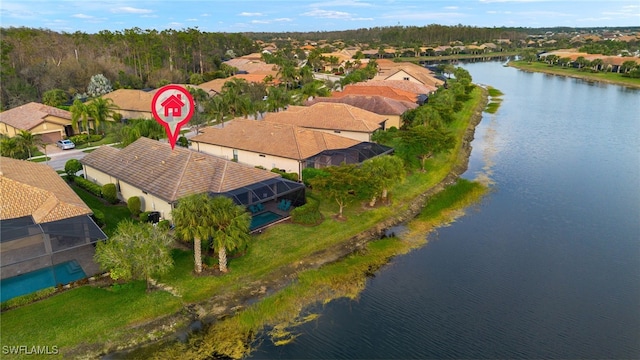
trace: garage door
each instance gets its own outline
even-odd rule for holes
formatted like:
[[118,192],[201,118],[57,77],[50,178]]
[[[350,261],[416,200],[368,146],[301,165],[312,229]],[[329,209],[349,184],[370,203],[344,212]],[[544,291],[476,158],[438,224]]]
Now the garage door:
[[41,134],[41,138],[44,143],[51,144],[55,144],[57,141],[62,139],[62,137],[59,131],[56,132]]

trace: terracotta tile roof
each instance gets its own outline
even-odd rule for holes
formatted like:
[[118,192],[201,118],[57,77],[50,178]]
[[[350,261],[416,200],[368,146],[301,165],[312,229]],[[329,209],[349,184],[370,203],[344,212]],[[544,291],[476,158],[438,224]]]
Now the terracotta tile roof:
[[558,50],[556,51],[552,51],[547,53],[541,54],[542,57],[550,55],[555,55],[561,58],[568,58],[572,61],[576,61],[578,57],[584,57],[587,61],[592,61],[596,59],[601,59],[605,64],[616,65],[622,65],[626,61],[633,61],[640,65],[640,58],[635,57],[631,57],[611,56],[599,54],[593,54],[578,52],[574,50]]
[[228,65],[236,68],[241,71],[244,71],[248,73],[262,73],[277,72],[277,66],[273,64],[268,64],[264,61],[247,58],[239,57],[241,58],[236,58],[223,62]]
[[151,112],[151,104],[154,94],[150,92],[146,92],[141,90],[127,89],[119,89],[104,95],[103,94],[102,98],[113,100],[114,104],[118,106],[120,110],[127,110],[143,112]]
[[0,220],[16,218],[31,215],[36,223],[44,223],[78,216],[92,214],[91,210],[52,168],[46,165],[27,161],[1,157],[0,163]]
[[386,59],[379,59],[377,61],[379,72],[372,80],[385,80],[401,71],[405,72],[423,84],[429,86],[441,86],[444,82],[441,80],[436,78],[434,74],[428,69],[419,65],[407,62],[402,62],[396,63]]
[[329,133],[307,129],[288,124],[264,121],[247,120],[238,118],[221,128],[210,127],[203,130],[203,133],[190,139],[192,141],[250,151],[255,153],[266,154],[298,160],[304,160],[325,150],[342,149],[357,145],[360,141]]
[[196,193],[203,193],[207,192],[222,193],[250,185],[263,180],[280,177],[280,175],[245,165],[226,160],[210,155],[179,147],[172,150],[169,144],[142,137],[123,149],[116,149],[109,147],[102,147],[87,155],[82,159],[81,163],[113,176],[144,191],[159,197],[169,202],[173,202],[183,197]]
[[15,128],[22,130],[28,130],[32,129],[45,121],[47,117],[51,116],[68,120],[71,121],[71,112],[35,102],[31,102],[0,113],[0,122],[5,123]]
[[364,95],[347,95],[342,97],[318,97],[306,103],[309,105],[315,105],[323,103],[341,103],[346,104],[374,113],[381,115],[400,115],[410,109],[418,108],[418,104],[414,102],[400,101],[376,95],[372,96]]
[[351,84],[348,86],[386,86],[416,94],[428,94],[438,89],[434,86],[430,86],[410,81],[400,80],[368,80],[368,81]]
[[344,103],[317,102],[305,107],[273,113],[269,113],[265,116],[264,121],[276,122],[296,125],[302,127],[315,129],[338,130],[371,133],[380,128],[387,119],[387,117]]
[[234,78],[243,79],[249,82],[259,83],[263,82],[266,77],[270,75],[274,78],[273,84],[277,84],[280,82],[276,79],[277,71],[270,71],[272,72],[264,73],[238,74],[232,76],[228,78],[216,79],[201,84],[198,86],[208,92],[220,93],[224,84]]
[[400,101],[417,102],[417,94],[397,89],[387,86],[347,86],[341,91],[336,91],[332,92],[332,97],[342,97],[348,95],[376,95]]

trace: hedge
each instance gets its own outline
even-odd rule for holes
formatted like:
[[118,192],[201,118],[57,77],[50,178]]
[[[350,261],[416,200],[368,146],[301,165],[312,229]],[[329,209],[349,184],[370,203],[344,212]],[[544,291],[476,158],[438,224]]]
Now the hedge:
[[136,196],[133,196],[128,199],[127,204],[128,208],[134,217],[138,217],[141,212],[141,202],[140,197]]
[[290,213],[292,222],[305,225],[317,225],[322,221],[323,217],[320,211],[319,212],[320,203],[318,200],[308,195],[306,199],[306,204],[302,206],[294,208]]
[[98,197],[102,197],[102,188],[101,186],[90,181],[82,177],[76,177],[74,180],[77,185],[82,188],[86,190],[94,195]]
[[117,194],[117,190],[116,185],[112,183],[109,183],[102,186],[102,194],[105,200],[106,200],[111,204],[117,204],[119,201]]
[[279,174],[284,178],[292,181],[296,181],[297,182],[299,177],[297,173],[288,173],[276,168],[274,168],[270,171]]

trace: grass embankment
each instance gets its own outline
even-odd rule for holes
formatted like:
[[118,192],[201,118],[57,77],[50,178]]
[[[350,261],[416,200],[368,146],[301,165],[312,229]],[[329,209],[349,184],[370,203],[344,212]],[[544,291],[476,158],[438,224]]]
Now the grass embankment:
[[[255,238],[245,255],[230,261],[230,273],[223,276],[192,276],[193,262],[191,252],[175,251],[175,269],[158,280],[173,287],[182,297],[175,297],[163,292],[145,293],[144,283],[140,282],[114,293],[111,288],[85,287],[70,290],[62,294],[2,314],[1,330],[1,341],[3,345],[36,345],[46,343],[58,346],[64,352],[89,344],[98,344],[98,348],[109,351],[133,345],[149,338],[149,329],[139,325],[147,323],[159,317],[173,315],[186,305],[204,301],[221,294],[233,299],[234,294],[244,290],[248,284],[260,283],[264,279],[270,277],[282,277],[281,270],[306,259],[312,259],[315,252],[344,244],[346,240],[407,209],[411,201],[444,179],[458,162],[466,162],[466,156],[461,150],[464,134],[472,117],[483,98],[482,89],[475,89],[471,99],[457,115],[451,127],[457,140],[455,149],[449,154],[437,156],[427,162],[427,173],[417,172],[409,176],[406,181],[392,190],[391,194],[393,201],[391,205],[368,210],[360,204],[352,204],[344,211],[347,221],[335,221],[331,215],[337,213],[337,205],[330,201],[323,201],[321,209],[326,221],[316,227],[308,227],[292,224],[283,224],[270,228]],[[185,324],[173,324],[165,329],[168,333]]]
[[602,82],[637,88],[640,88],[640,79],[636,78],[624,77],[620,74],[611,72],[597,72],[585,71],[575,68],[565,68],[558,66],[550,66],[546,63],[536,62],[529,63],[521,60],[522,61],[512,61],[508,63],[511,66],[523,70],[546,73],[556,75],[565,76],[582,79],[587,81]]
[[125,204],[121,204],[113,205],[107,204],[102,200],[97,198],[85,190],[74,185],[71,186],[71,187],[87,206],[91,208],[94,213],[100,212],[104,215],[105,225],[103,230],[107,236],[111,236],[115,231],[119,222],[126,219],[131,219],[131,213]]

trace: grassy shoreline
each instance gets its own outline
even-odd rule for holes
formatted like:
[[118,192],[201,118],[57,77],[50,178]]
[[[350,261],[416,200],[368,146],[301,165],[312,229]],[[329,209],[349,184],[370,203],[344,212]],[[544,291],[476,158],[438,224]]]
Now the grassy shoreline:
[[[283,224],[270,228],[257,237],[244,256],[230,260],[231,272],[223,276],[192,276],[192,258],[189,251],[176,251],[176,265],[173,271],[158,280],[172,287],[179,293],[179,298],[161,290],[150,294],[144,294],[144,284],[136,282],[115,288],[111,287],[87,286],[71,290],[44,300],[3,313],[1,325],[2,344],[57,345],[67,357],[98,357],[102,354],[126,349],[165,338],[184,328],[193,319],[215,319],[235,314],[249,302],[265,299],[267,294],[285,290],[303,271],[319,269],[322,265],[345,259],[345,255],[365,248],[370,240],[391,224],[407,220],[418,212],[428,197],[443,189],[446,183],[452,183],[466,167],[470,150],[467,146],[473,137],[474,121],[479,122],[482,110],[486,104],[486,90],[477,88],[463,110],[457,114],[453,126],[457,141],[453,152],[430,159],[427,173],[414,173],[402,184],[393,190],[393,204],[369,210],[357,204],[345,210],[346,221],[340,222],[330,218],[338,210],[332,202],[323,202],[321,209],[326,220],[315,228],[292,224]],[[400,219],[397,214],[407,214]]]
[[510,61],[507,65],[525,71],[530,71],[574,78],[589,81],[600,82],[636,88],[640,88],[640,79],[624,77],[620,74],[608,72],[600,72],[594,73],[583,71],[573,68],[565,68],[557,66],[549,66],[548,64],[536,62],[530,63],[520,60],[522,61]]

